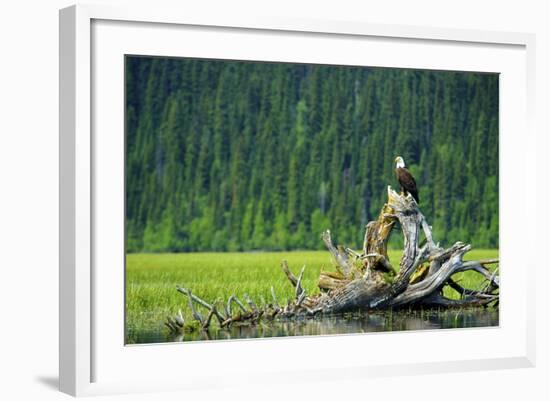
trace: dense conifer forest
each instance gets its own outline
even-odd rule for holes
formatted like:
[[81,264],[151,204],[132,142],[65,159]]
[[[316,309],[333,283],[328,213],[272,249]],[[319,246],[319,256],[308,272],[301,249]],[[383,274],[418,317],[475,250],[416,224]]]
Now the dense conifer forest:
[[478,247],[498,247],[498,125],[499,83],[497,74],[336,66],[141,57],[126,56],[126,222],[127,252],[282,250],[324,248],[319,233],[330,228],[337,242],[359,249],[366,223],[377,216],[386,199],[386,185],[399,188],[394,173],[394,160],[397,155],[403,156],[419,187],[420,206],[433,228],[435,238],[445,246],[459,239]]

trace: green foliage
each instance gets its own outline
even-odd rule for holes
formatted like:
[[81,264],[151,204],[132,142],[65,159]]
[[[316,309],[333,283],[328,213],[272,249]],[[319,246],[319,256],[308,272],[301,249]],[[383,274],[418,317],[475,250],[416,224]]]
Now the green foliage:
[[[127,132],[126,177],[126,210],[127,248],[129,252],[155,252],[317,249],[323,246],[318,234],[331,228],[338,242],[355,248],[360,247],[364,225],[377,216],[386,199],[386,185],[398,186],[393,172],[395,155],[402,155],[418,182],[422,210],[434,228],[435,237],[443,246],[459,240],[473,243],[476,248],[498,246],[498,75],[494,74],[376,68],[141,57],[126,58],[126,126]],[[397,235],[389,246],[400,246]]]

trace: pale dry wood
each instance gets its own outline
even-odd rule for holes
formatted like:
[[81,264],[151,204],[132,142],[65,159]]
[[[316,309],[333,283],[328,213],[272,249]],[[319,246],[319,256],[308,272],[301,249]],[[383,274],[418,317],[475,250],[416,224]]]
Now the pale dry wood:
[[[178,290],[187,296],[194,317],[206,328],[211,324],[212,316],[217,316],[221,327],[226,327],[235,324],[257,323],[263,316],[271,320],[275,318],[287,319],[299,316],[311,316],[320,313],[335,313],[405,307],[449,307],[482,306],[498,303],[499,278],[496,270],[492,271],[485,266],[498,264],[498,258],[463,262],[463,256],[471,249],[471,245],[459,241],[447,249],[442,248],[434,241],[431,228],[412,197],[400,194],[388,187],[387,191],[388,199],[379,214],[378,219],[367,224],[364,237],[362,253],[334,244],[329,229],[322,234],[322,239],[332,257],[336,271],[322,271],[317,284],[322,293],[308,296],[302,284],[305,266],[301,270],[298,278],[293,274],[286,261],[282,261],[281,268],[294,289],[295,298],[281,307],[273,288],[271,286],[272,304],[258,306],[245,294],[249,309],[232,294],[225,307],[227,317],[221,316],[213,305],[193,295],[190,290],[178,286]],[[403,253],[398,268],[391,265],[387,252],[387,245],[392,232],[397,225],[401,228],[404,245]],[[454,274],[466,271],[475,271],[487,280],[484,289],[470,289],[462,287],[452,278]],[[462,295],[459,300],[448,299],[441,294],[444,286],[448,286]],[[179,320],[170,317],[165,324],[172,332],[181,329]],[[209,313],[205,322],[194,308],[194,303],[207,308]],[[241,309],[236,315],[232,313],[233,302]]]
[[328,291],[336,289],[341,287],[345,285],[351,281],[350,279],[345,277],[339,272],[321,271],[317,286],[323,291]]
[[206,308],[209,310],[212,309],[212,305],[211,305],[194,294],[191,293],[188,289],[178,286],[176,286],[177,291],[181,293],[190,297],[191,297],[192,301],[193,301]]
[[271,287],[271,291],[273,303],[273,308],[274,306],[275,310],[280,310],[280,308],[276,294],[272,285]]
[[189,302],[189,306],[192,312],[193,317],[201,324],[203,323],[203,319],[202,317],[195,308],[194,305],[193,300],[193,296],[191,290],[188,290],[187,293],[188,298]]
[[296,284],[295,295],[296,299],[299,299],[300,296],[302,296],[302,294],[305,294],[305,291],[302,286],[302,281],[305,269],[306,266],[304,265],[301,270]]
[[347,254],[341,249],[339,249],[333,245],[330,230],[326,230],[322,235],[322,239],[332,256],[335,263],[336,268],[340,270],[345,277],[349,276],[352,270],[353,266],[352,262],[349,259]]
[[246,301],[252,311],[257,313],[258,311],[258,309],[256,305],[248,294],[244,294],[245,301]]
[[295,288],[297,286],[298,280],[290,270],[288,266],[288,264],[286,260],[283,260],[281,264],[281,267],[288,279]]

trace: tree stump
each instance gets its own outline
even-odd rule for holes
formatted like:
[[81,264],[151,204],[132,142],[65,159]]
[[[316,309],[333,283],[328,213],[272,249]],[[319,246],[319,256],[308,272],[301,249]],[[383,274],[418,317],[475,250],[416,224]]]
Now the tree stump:
[[[282,261],[282,269],[295,290],[295,299],[288,301],[286,305],[280,306],[272,287],[273,302],[258,306],[247,296],[246,305],[232,295],[221,313],[216,307],[192,294],[190,290],[178,286],[178,291],[188,296],[193,315],[204,327],[208,327],[214,315],[222,328],[233,324],[254,323],[261,319],[290,318],[297,316],[311,316],[319,314],[379,310],[403,307],[456,307],[497,305],[499,297],[499,276],[488,269],[487,265],[498,263],[498,259],[475,261],[463,261],[463,256],[471,249],[471,245],[459,241],[445,250],[434,242],[431,229],[412,196],[399,194],[388,186],[388,201],[381,209],[378,219],[367,224],[361,253],[333,244],[329,229],[322,234],[322,239],[333,258],[336,271],[321,271],[318,284],[321,293],[309,296],[301,285],[304,267],[297,278],[291,271],[286,262]],[[398,268],[392,267],[387,254],[387,246],[392,230],[397,223],[401,228],[404,241],[403,253]],[[453,274],[469,270],[477,272],[487,280],[487,284],[483,290],[465,289],[452,279]],[[181,330],[185,323],[180,314],[174,318],[168,318],[166,325],[173,331]],[[447,286],[458,292],[461,299],[451,299],[443,296],[443,288]],[[204,320],[194,308],[194,302],[209,310],[208,317]],[[232,303],[240,307],[235,314],[232,309]]]

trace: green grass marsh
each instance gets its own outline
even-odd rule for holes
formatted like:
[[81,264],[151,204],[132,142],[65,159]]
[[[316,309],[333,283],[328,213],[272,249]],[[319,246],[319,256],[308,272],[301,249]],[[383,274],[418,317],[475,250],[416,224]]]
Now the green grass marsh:
[[[132,343],[132,333],[148,328],[155,327],[160,330],[167,315],[174,315],[180,309],[186,320],[192,318],[188,305],[188,299],[176,290],[176,284],[191,289],[193,293],[209,302],[219,299],[226,301],[233,293],[242,300],[247,293],[257,304],[271,301],[271,286],[273,286],[280,303],[294,297],[294,290],[280,268],[281,260],[287,260],[291,270],[297,275],[302,266],[306,266],[302,285],[310,295],[318,292],[317,281],[321,270],[334,270],[330,254],[326,251],[290,251],[285,252],[208,253],[128,254],[126,258],[126,312],[127,342]],[[474,272],[457,273],[454,277],[464,287],[476,289],[484,284],[482,277]],[[482,249],[469,252],[465,259],[482,259],[498,257],[498,249]],[[402,251],[389,251],[390,260],[394,266],[398,265]],[[455,298],[459,297],[458,293],[446,288],[445,295]]]

